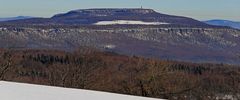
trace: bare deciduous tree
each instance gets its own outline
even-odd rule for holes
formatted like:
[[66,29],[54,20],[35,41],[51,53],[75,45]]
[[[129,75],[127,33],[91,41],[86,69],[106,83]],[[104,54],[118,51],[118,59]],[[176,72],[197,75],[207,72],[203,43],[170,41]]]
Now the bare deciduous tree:
[[0,80],[4,80],[4,77],[6,73],[7,73],[10,68],[12,64],[11,54],[7,52],[3,54],[3,58],[5,62],[6,61],[3,65],[0,66]]

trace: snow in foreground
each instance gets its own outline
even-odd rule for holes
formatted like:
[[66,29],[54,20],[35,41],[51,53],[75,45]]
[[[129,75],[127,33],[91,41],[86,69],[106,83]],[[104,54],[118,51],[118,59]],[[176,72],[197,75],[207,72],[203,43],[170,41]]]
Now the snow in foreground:
[[113,21],[100,21],[94,24],[95,25],[107,25],[122,24],[129,24],[144,25],[157,25],[168,24],[170,23],[158,22],[147,22],[139,21],[125,20],[115,20]]
[[157,99],[149,98],[133,96],[123,95],[111,93],[99,92],[86,90],[78,89],[74,89],[55,87],[48,86],[34,85],[30,84],[18,83],[10,82],[0,81],[0,99],[3,100],[159,100]]

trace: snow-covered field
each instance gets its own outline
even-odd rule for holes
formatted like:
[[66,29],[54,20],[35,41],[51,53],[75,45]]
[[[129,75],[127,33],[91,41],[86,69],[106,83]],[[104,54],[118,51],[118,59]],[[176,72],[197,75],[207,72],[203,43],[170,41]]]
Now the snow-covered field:
[[129,24],[144,25],[157,25],[168,24],[170,23],[158,22],[146,22],[140,21],[126,20],[115,20],[113,21],[100,21],[94,24],[95,25],[107,25],[122,24]]
[[12,82],[0,81],[0,100],[160,100],[158,99],[148,98],[142,97],[132,96],[116,94],[112,93],[101,92],[86,90],[78,89],[74,89],[55,87],[50,86],[34,85],[30,84],[18,83]]

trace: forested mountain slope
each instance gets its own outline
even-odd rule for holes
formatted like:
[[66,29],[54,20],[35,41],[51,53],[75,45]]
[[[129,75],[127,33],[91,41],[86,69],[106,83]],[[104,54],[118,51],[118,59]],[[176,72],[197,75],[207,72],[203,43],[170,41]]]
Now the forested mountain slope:
[[104,91],[125,94],[142,96],[168,99],[175,100],[197,99],[198,100],[212,100],[217,98],[222,99],[239,99],[240,91],[239,85],[240,77],[240,70],[239,66],[235,66],[220,64],[201,64],[181,62],[163,60],[149,59],[133,56],[126,56],[108,52],[102,52],[91,49],[82,49],[72,52],[67,52],[52,50],[27,50],[0,50],[0,79],[10,81],[30,83],[73,88],[86,89]]

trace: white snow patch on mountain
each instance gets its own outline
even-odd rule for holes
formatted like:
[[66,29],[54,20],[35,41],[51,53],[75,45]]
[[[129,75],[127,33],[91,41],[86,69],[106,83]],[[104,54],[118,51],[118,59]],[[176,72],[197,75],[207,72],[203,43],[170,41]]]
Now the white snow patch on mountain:
[[124,95],[111,93],[101,92],[87,90],[77,89],[64,88],[58,87],[46,86],[29,84],[19,83],[12,82],[0,81],[0,99],[3,100],[158,100],[160,99],[149,98],[133,96]]
[[114,49],[116,46],[117,45],[107,44],[109,45],[105,45],[104,48],[110,49]]
[[93,24],[96,25],[107,25],[122,24],[129,24],[144,25],[158,25],[169,24],[171,23],[159,22],[147,22],[141,21],[127,20],[116,20],[112,21],[100,21],[96,23]]

